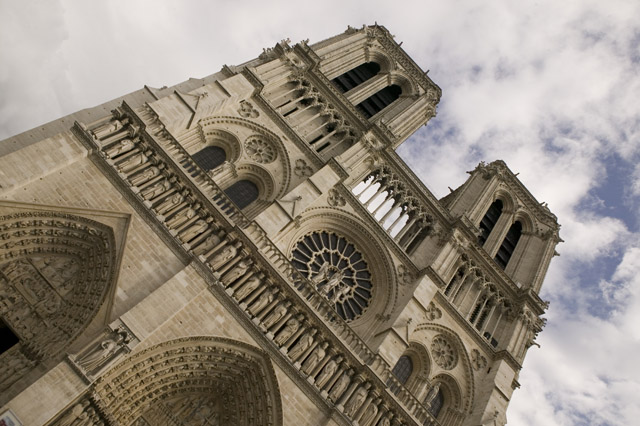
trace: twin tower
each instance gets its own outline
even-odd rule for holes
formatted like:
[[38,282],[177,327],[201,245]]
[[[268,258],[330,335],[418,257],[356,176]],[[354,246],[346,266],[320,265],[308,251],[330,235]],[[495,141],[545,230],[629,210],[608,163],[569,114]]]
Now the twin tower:
[[0,143],[0,330],[3,338],[0,359],[0,414],[8,424],[39,425],[438,425],[503,425],[525,354],[544,324],[545,303],[537,295],[559,239],[557,218],[529,193],[502,161],[478,165],[464,184],[438,201],[396,154],[395,149],[433,116],[442,92],[398,45],[386,29],[377,25],[354,29],[316,44],[280,42],[253,60],[206,77],[158,89],[148,87],[94,108],[83,110]]

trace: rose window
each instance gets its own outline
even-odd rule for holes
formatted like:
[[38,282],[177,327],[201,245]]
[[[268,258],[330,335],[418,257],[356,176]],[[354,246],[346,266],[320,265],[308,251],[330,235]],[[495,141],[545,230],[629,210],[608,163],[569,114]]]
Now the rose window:
[[246,141],[245,145],[245,149],[247,154],[252,160],[262,164],[265,164],[273,162],[276,159],[277,155],[275,148],[266,140],[262,138],[257,136],[253,136]]
[[348,321],[352,320],[360,316],[368,306],[372,297],[373,289],[368,265],[363,256],[354,245],[341,236],[331,232],[319,231],[307,235],[297,244],[293,251],[293,265],[314,284],[317,290],[332,303],[335,304],[335,309],[342,318]]
[[457,354],[455,350],[448,340],[441,335],[437,335],[433,340],[431,345],[431,349],[435,363],[447,371],[455,367],[457,363]]

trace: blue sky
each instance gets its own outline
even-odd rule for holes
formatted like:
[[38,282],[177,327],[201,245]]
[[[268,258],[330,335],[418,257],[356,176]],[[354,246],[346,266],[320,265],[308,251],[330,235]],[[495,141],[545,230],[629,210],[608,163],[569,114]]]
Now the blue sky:
[[541,297],[551,301],[547,326],[538,340],[542,348],[531,347],[507,416],[510,425],[631,425],[640,417],[640,251],[639,234],[640,174],[640,1],[451,1],[351,2],[327,0],[321,2],[247,1],[120,2],[50,1],[45,2],[0,0],[0,139],[82,108],[92,106],[147,85],[157,87],[211,74],[226,64],[240,64],[282,39],[319,41],[353,26],[377,22],[386,26],[414,59],[444,91],[437,116],[401,147],[400,153],[439,198],[460,184],[479,161],[504,160],[538,199],[547,202],[562,224],[561,236],[566,242],[557,247],[561,255],[553,260]]

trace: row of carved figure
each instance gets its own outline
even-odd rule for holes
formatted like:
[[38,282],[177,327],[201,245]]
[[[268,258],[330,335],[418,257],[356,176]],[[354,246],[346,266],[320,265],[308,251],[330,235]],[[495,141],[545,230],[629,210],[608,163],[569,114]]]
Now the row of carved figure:
[[315,384],[323,396],[351,419],[368,426],[378,425],[403,424],[399,413],[389,408],[389,404],[382,401],[389,398],[382,386],[373,385],[338,353],[339,349],[330,347],[328,342],[303,314],[295,310],[285,295],[291,288],[283,289],[283,283],[267,277],[243,248],[242,244],[224,231],[188,190],[180,185],[177,178],[170,174],[168,165],[164,164],[140,139],[129,139],[126,129],[118,133],[126,138],[119,140],[112,135],[102,135],[110,144],[100,143],[107,160],[141,197],[145,205],[154,211],[157,217],[182,244],[208,266],[224,285],[226,290],[254,320],[311,383]]

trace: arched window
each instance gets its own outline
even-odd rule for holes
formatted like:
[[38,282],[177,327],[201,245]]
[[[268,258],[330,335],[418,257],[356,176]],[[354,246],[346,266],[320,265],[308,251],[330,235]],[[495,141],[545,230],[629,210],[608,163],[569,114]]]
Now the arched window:
[[503,209],[503,202],[498,199],[493,202],[482,219],[479,226],[481,233],[478,240],[479,245],[484,245],[501,214]]
[[212,170],[216,168],[222,164],[226,159],[226,155],[225,151],[221,148],[216,146],[208,146],[197,152],[192,156],[194,160],[199,166],[205,170]]
[[430,402],[427,408],[432,415],[437,418],[444,404],[445,398],[442,389],[438,389],[437,393]]
[[239,180],[225,190],[225,193],[238,208],[242,209],[246,207],[254,201],[258,199],[259,193],[258,187],[253,182],[246,180]]
[[359,111],[368,118],[370,118],[398,99],[402,92],[402,89],[397,85],[391,85],[382,89],[357,105]]
[[374,62],[369,62],[360,65],[357,67],[333,79],[332,83],[344,93],[354,88],[378,74],[380,70],[380,65]]
[[452,278],[447,286],[445,290],[445,295],[448,296],[451,294],[453,289],[464,276],[464,268],[460,267],[457,272]]
[[510,228],[497,253],[495,257],[495,261],[504,269],[505,269],[511,257],[520,238],[522,231],[522,225],[520,221],[516,221]]
[[404,385],[410,377],[413,370],[413,363],[410,357],[406,355],[402,355],[399,359],[394,367],[393,366],[392,372],[400,382]]

